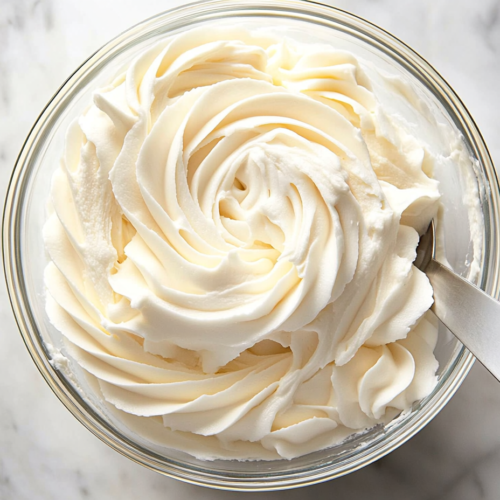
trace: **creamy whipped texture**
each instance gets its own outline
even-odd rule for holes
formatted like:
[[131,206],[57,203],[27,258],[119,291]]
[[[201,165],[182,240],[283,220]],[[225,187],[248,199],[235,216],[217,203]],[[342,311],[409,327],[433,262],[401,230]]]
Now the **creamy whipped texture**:
[[66,352],[95,380],[101,396],[129,427],[150,440],[203,458],[258,459],[291,458],[336,444],[349,435],[388,421],[431,392],[435,386],[437,325],[431,313],[432,289],[425,275],[412,265],[419,236],[438,209],[440,193],[432,170],[442,154],[427,140],[436,124],[407,83],[383,75],[350,53],[326,46],[302,44],[255,31],[201,28],[168,39],[139,55],[122,75],[94,94],[92,106],[68,130],[64,157],[52,180],[50,215],[43,232],[51,262],[46,267],[47,311],[54,326],[64,335]]

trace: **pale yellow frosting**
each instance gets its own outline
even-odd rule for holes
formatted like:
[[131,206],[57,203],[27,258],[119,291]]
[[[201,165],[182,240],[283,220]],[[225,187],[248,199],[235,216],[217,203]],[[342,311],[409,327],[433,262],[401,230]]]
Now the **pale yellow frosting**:
[[[205,458],[257,459],[290,458],[333,445],[348,435],[387,421],[433,391],[437,364],[433,352],[438,332],[431,313],[432,289],[425,275],[412,266],[419,235],[436,212],[439,196],[438,183],[431,178],[435,156],[415,126],[401,117],[414,114],[431,129],[436,124],[416,106],[417,99],[405,85],[368,68],[352,54],[330,47],[304,44],[240,29],[196,29],[168,39],[139,55],[111,85],[95,92],[92,106],[68,130],[64,159],[53,177],[51,195],[52,210],[43,232],[51,261],[46,267],[47,311],[54,326],[63,333],[68,354],[98,381],[102,398],[116,409],[125,423],[150,440]],[[391,92],[404,114],[386,111],[381,96]]]

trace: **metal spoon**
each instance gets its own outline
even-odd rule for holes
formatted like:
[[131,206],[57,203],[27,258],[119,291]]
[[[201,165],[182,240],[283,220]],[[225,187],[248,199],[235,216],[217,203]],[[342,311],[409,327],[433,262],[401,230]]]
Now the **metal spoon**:
[[432,309],[435,314],[448,328],[475,356],[490,372],[500,382],[500,303],[474,285],[435,260],[435,233],[434,225],[432,221],[427,231],[421,238],[417,250],[417,256],[414,265],[426,274],[429,279],[434,291],[434,302]]

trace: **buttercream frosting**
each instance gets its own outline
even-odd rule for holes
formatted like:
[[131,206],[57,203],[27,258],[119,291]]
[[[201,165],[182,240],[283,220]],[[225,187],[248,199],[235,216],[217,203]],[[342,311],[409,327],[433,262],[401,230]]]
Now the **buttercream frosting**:
[[[167,39],[140,54],[109,86],[95,91],[91,107],[68,128],[64,156],[52,179],[50,214],[43,231],[50,261],[45,270],[47,312],[52,323],[64,335],[66,352],[97,382],[101,397],[125,423],[148,439],[204,458],[257,459],[291,458],[330,446],[352,434],[385,422],[429,394],[435,386],[437,325],[431,313],[432,289],[426,276],[412,265],[419,236],[436,212],[440,198],[438,182],[432,178],[433,163],[438,155],[421,132],[436,126],[430,114],[418,107],[416,93],[405,84],[381,74],[352,54],[327,46],[310,44],[239,28],[195,29]],[[405,111],[401,115],[383,103],[387,93]],[[419,128],[403,117],[414,116]]]

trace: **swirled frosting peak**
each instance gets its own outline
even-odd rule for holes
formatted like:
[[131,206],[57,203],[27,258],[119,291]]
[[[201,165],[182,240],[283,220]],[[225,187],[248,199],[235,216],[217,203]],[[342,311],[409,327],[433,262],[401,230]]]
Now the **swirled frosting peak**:
[[437,332],[431,313],[432,290],[426,276],[412,266],[419,234],[435,213],[439,198],[438,183],[431,178],[434,152],[397,114],[387,111],[379,95],[390,88],[401,109],[434,127],[431,118],[419,115],[410,92],[374,71],[350,53],[326,46],[304,44],[239,28],[210,29],[202,28],[169,38],[139,55],[110,85],[95,92],[92,105],[68,130],[64,157],[52,180],[51,212],[43,232],[51,262],[46,267],[47,311],[52,323],[63,334],[67,352],[96,382],[100,396],[126,424],[147,439],[205,458],[265,459],[290,458],[333,445],[350,434],[387,421],[433,391],[437,363],[433,354]]

